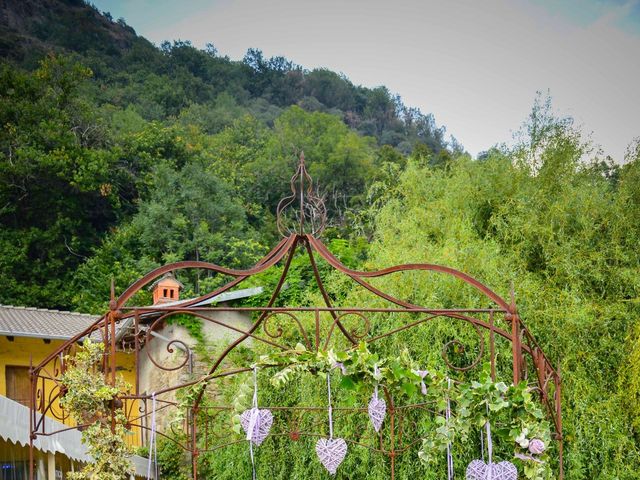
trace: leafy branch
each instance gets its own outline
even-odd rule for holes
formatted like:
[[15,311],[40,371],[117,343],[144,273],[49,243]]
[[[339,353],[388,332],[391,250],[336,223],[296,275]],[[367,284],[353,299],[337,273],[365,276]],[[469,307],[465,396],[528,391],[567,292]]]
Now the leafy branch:
[[[125,391],[130,387],[118,377],[115,385],[108,384],[98,366],[104,354],[104,343],[94,343],[88,338],[74,356],[66,356],[65,360],[70,366],[60,378],[65,392],[60,401],[61,406],[69,411],[76,424],[85,425],[82,429],[82,441],[87,447],[91,460],[80,471],[68,474],[71,480],[119,480],[129,477],[133,472],[133,466],[129,458],[134,451],[124,442],[127,431],[127,419],[122,408],[116,406],[119,402],[118,395],[119,391]],[[115,421],[112,426],[112,416]]]

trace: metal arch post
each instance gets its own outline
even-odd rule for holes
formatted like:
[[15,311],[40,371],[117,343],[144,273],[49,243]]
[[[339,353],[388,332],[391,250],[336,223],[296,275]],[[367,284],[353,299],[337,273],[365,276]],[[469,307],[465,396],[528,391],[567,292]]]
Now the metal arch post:
[[508,314],[511,320],[512,326],[512,336],[511,340],[512,346],[513,368],[513,382],[515,386],[520,382],[521,378],[521,366],[520,364],[521,360],[520,337],[520,327],[519,318],[517,314]]
[[35,403],[35,382],[37,381],[37,377],[35,377],[33,366],[33,359],[30,355],[30,390],[29,405],[30,403],[29,422],[30,426],[29,431],[29,480],[35,480],[34,475],[34,443],[33,445],[34,437],[34,431]]
[[[308,237],[306,236],[300,238],[302,243],[303,241],[311,265],[316,283],[327,307],[332,307],[331,299],[325,287],[319,272]],[[345,336],[352,344],[356,345],[357,343],[350,333],[338,319],[337,313],[331,311],[330,313],[338,327]]]
[[191,429],[192,437],[191,441],[192,445],[191,453],[192,461],[193,476],[193,480],[197,480],[198,476],[197,467],[199,452],[197,446],[197,424],[196,420],[198,411],[198,407],[191,407]]
[[515,301],[515,294],[512,282],[510,290],[510,294],[511,300],[508,313],[507,318],[511,320],[511,330],[512,336],[511,340],[512,344],[513,370],[513,382],[515,386],[521,381],[521,364],[522,352],[520,344],[521,343],[520,332],[520,321]]
[[555,377],[556,390],[555,391],[555,398],[558,434],[558,449],[559,463],[559,480],[564,480],[564,464],[563,460],[564,452],[564,442],[562,420],[562,416],[561,403],[562,399],[561,392],[561,366],[559,361],[557,369],[557,374]]
[[[284,266],[283,271],[268,303],[268,307],[272,306],[277,299],[283,286],[300,238],[296,235],[292,235],[290,238],[290,245],[284,254],[288,254]],[[241,336],[229,345],[221,354],[209,371],[208,376],[212,375],[217,369],[227,355],[237,346],[241,343],[260,326],[266,316],[266,312],[262,312],[258,319],[248,332]],[[200,390],[200,391],[194,403],[195,406],[198,407],[204,394],[204,388]]]

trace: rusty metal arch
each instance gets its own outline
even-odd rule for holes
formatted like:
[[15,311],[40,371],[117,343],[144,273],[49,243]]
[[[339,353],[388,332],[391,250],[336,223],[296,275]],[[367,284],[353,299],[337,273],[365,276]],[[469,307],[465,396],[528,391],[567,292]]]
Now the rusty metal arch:
[[[480,281],[463,272],[449,267],[431,264],[406,264],[370,271],[356,271],[342,264],[315,235],[323,231],[326,214],[321,199],[315,194],[302,156],[291,183],[292,195],[282,200],[278,206],[278,225],[283,237],[275,247],[251,268],[242,270],[225,268],[211,263],[196,261],[177,262],[154,269],[132,284],[117,297],[113,284],[109,310],[92,325],[49,354],[42,363],[31,368],[30,446],[31,456],[31,476],[33,480],[33,441],[39,436],[59,433],[45,431],[44,414],[48,412],[65,421],[64,410],[60,414],[59,399],[65,392],[58,379],[67,366],[61,361],[77,342],[91,335],[99,335],[106,348],[102,367],[105,377],[115,385],[119,326],[126,324],[133,331],[129,335],[129,346],[134,353],[137,375],[135,389],[120,396],[132,426],[144,433],[149,412],[146,403],[152,395],[139,389],[141,353],[156,328],[174,315],[189,315],[233,331],[238,336],[218,356],[202,376],[155,391],[156,396],[196,385],[201,387],[189,410],[190,423],[184,426],[189,441],[179,446],[191,454],[193,478],[197,478],[197,457],[203,452],[239,443],[242,439],[203,450],[196,424],[208,383],[224,377],[251,371],[248,365],[229,370],[219,369],[227,356],[248,338],[278,349],[288,349],[280,341],[283,329],[270,330],[269,322],[278,316],[286,317],[307,347],[325,350],[331,345],[337,331],[350,346],[362,341],[373,343],[432,321],[445,319],[470,325],[478,340],[478,353],[467,366],[454,365],[447,357],[447,348],[461,340],[453,339],[442,346],[442,359],[451,370],[464,371],[472,370],[488,355],[494,379],[496,374],[496,340],[505,340],[510,344],[512,377],[514,384],[525,378],[538,393],[552,423],[558,447],[558,478],[563,479],[563,448],[561,402],[561,377],[518,314],[513,293],[508,301]],[[398,273],[423,271],[452,276],[474,289],[491,303],[491,308],[435,308],[411,303],[375,288],[368,280]],[[135,294],[165,274],[184,269],[200,269],[232,277],[230,281],[208,293],[173,305],[134,306],[129,304]],[[239,285],[244,281],[281,263],[283,270],[267,303],[260,307],[202,307],[204,302]],[[299,251],[306,252],[311,270],[324,304],[320,306],[277,306],[277,301],[285,283],[293,258]],[[384,307],[335,306],[325,286],[317,264],[318,258],[391,306]],[[427,405],[396,406],[390,392],[385,392],[390,410],[391,424],[387,448],[380,437],[378,446],[350,440],[355,444],[388,456],[393,479],[396,456],[411,449],[419,439],[406,444],[396,444],[395,429],[402,423],[402,409],[429,409]],[[248,312],[257,316],[250,327],[243,330],[215,319],[211,315],[225,311]],[[411,320],[372,336],[370,315],[407,316]],[[169,367],[158,363],[147,353],[148,359],[154,367],[163,371],[173,371],[186,368],[191,357],[190,348],[178,339],[167,344],[167,351],[177,346],[186,352],[183,363]],[[295,439],[308,434],[292,424],[288,431],[279,434]],[[349,317],[361,323],[361,330],[347,327]],[[165,401],[161,409],[177,408],[175,402]],[[346,414],[357,414],[359,409],[338,409]],[[318,407],[297,407],[301,411],[314,412]],[[288,412],[287,407],[269,406],[277,411]],[[45,385],[53,385],[45,399]],[[285,211],[293,207],[293,215]],[[218,413],[226,410],[221,405]]]

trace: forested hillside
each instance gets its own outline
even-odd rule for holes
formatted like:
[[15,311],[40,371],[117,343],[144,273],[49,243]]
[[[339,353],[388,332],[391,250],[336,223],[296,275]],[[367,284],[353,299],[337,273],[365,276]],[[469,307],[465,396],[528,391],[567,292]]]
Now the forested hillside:
[[[273,214],[277,201],[284,195],[297,156],[302,149],[329,205],[332,224],[346,228],[346,216],[357,210],[384,163],[403,164],[411,151],[442,163],[462,149],[453,139],[446,141],[444,128],[436,126],[434,118],[404,105],[384,87],[369,89],[353,85],[346,77],[324,69],[308,71],[282,57],[266,59],[259,50],[250,49],[242,62],[218,55],[213,45],[202,51],[183,41],[156,48],[120,19],[116,21],[80,0],[10,0],[0,5],[0,50],[4,59],[0,76],[2,137],[1,202],[0,276],[9,280],[0,297],[2,303],[61,308],[93,309],[104,303],[95,296],[104,294],[112,271],[120,287],[151,266],[176,258],[195,258],[246,265],[273,241]],[[100,277],[91,272],[91,288],[78,280],[86,269],[102,269]],[[161,238],[156,235],[158,222],[167,226]],[[228,246],[231,238],[238,251],[229,252]]]
[[[306,70],[283,58],[264,58],[259,50],[250,50],[242,62],[220,56],[212,45],[202,51],[184,42],[153,46],[127,25],[78,0],[7,0],[0,5],[0,256],[0,303],[103,312],[113,276],[119,292],[148,269],[175,260],[201,259],[232,267],[249,266],[277,241],[274,216],[278,200],[289,193],[289,180],[301,151],[327,205],[330,219],[325,239],[347,265],[364,269],[418,261],[447,264],[468,272],[506,296],[512,281],[523,318],[563,372],[567,479],[636,479],[640,470],[640,330],[638,326],[640,278],[640,139],[630,145],[623,166],[601,158],[570,119],[554,117],[544,97],[539,99],[521,128],[516,146],[495,148],[473,160],[430,116],[408,107],[383,87],[371,89],[353,85],[347,78],[325,69]],[[398,282],[384,287],[419,295],[411,301],[462,305],[471,299],[454,286],[444,283],[417,285]],[[310,478],[309,465],[284,462],[282,451],[262,449],[281,469],[271,478]],[[307,273],[294,262],[293,272],[299,277],[283,295],[298,302],[312,301],[302,294]],[[434,330],[433,336],[413,339],[417,356],[451,332]],[[182,276],[189,294],[209,288],[214,279]],[[331,293],[345,299],[352,292],[336,279]],[[203,460],[212,469],[230,459],[222,454]],[[360,478],[385,478],[380,464]],[[354,454],[352,468],[365,469]]]

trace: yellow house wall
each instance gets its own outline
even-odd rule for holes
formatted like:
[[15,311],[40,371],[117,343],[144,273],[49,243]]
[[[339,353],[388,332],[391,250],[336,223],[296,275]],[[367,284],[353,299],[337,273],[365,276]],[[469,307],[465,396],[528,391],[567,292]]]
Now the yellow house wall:
[[10,341],[5,337],[0,335],[0,394],[6,397],[6,366],[20,366],[29,367],[31,357],[33,360],[33,365],[37,365],[52,351],[56,348],[62,345],[62,341],[52,341],[46,345],[42,339],[15,337],[14,341]]
[[[42,339],[21,337],[15,337],[13,341],[9,341],[6,337],[0,335],[0,395],[6,396],[6,366],[20,366],[29,367],[31,363],[36,366],[48,355],[62,345],[64,341],[53,340],[47,344]],[[134,355],[122,352],[116,352],[117,372],[131,387],[131,392],[135,391],[135,380],[136,372]],[[141,434],[139,428],[135,427],[127,437],[127,443],[134,446],[141,446]],[[139,415],[137,400],[133,406],[127,404],[127,410],[131,416]],[[44,390],[45,398],[48,398],[54,386],[53,381],[46,381]],[[54,414],[60,415],[60,411],[57,407],[53,412],[47,412],[47,416],[60,421]],[[48,366],[47,371],[53,375],[53,361]],[[64,423],[68,425],[75,424],[68,418]]]
[[[116,352],[116,371],[117,375],[121,375],[123,379],[130,387],[130,393],[135,393],[136,385],[136,370],[135,357],[134,353]],[[139,405],[140,407],[140,402],[136,400],[133,403],[129,402],[125,405],[125,410],[128,418],[135,424],[145,424],[141,420],[136,418],[140,415]],[[136,447],[143,444],[142,437],[143,433],[139,427],[133,426],[130,433],[127,437],[127,443]]]

